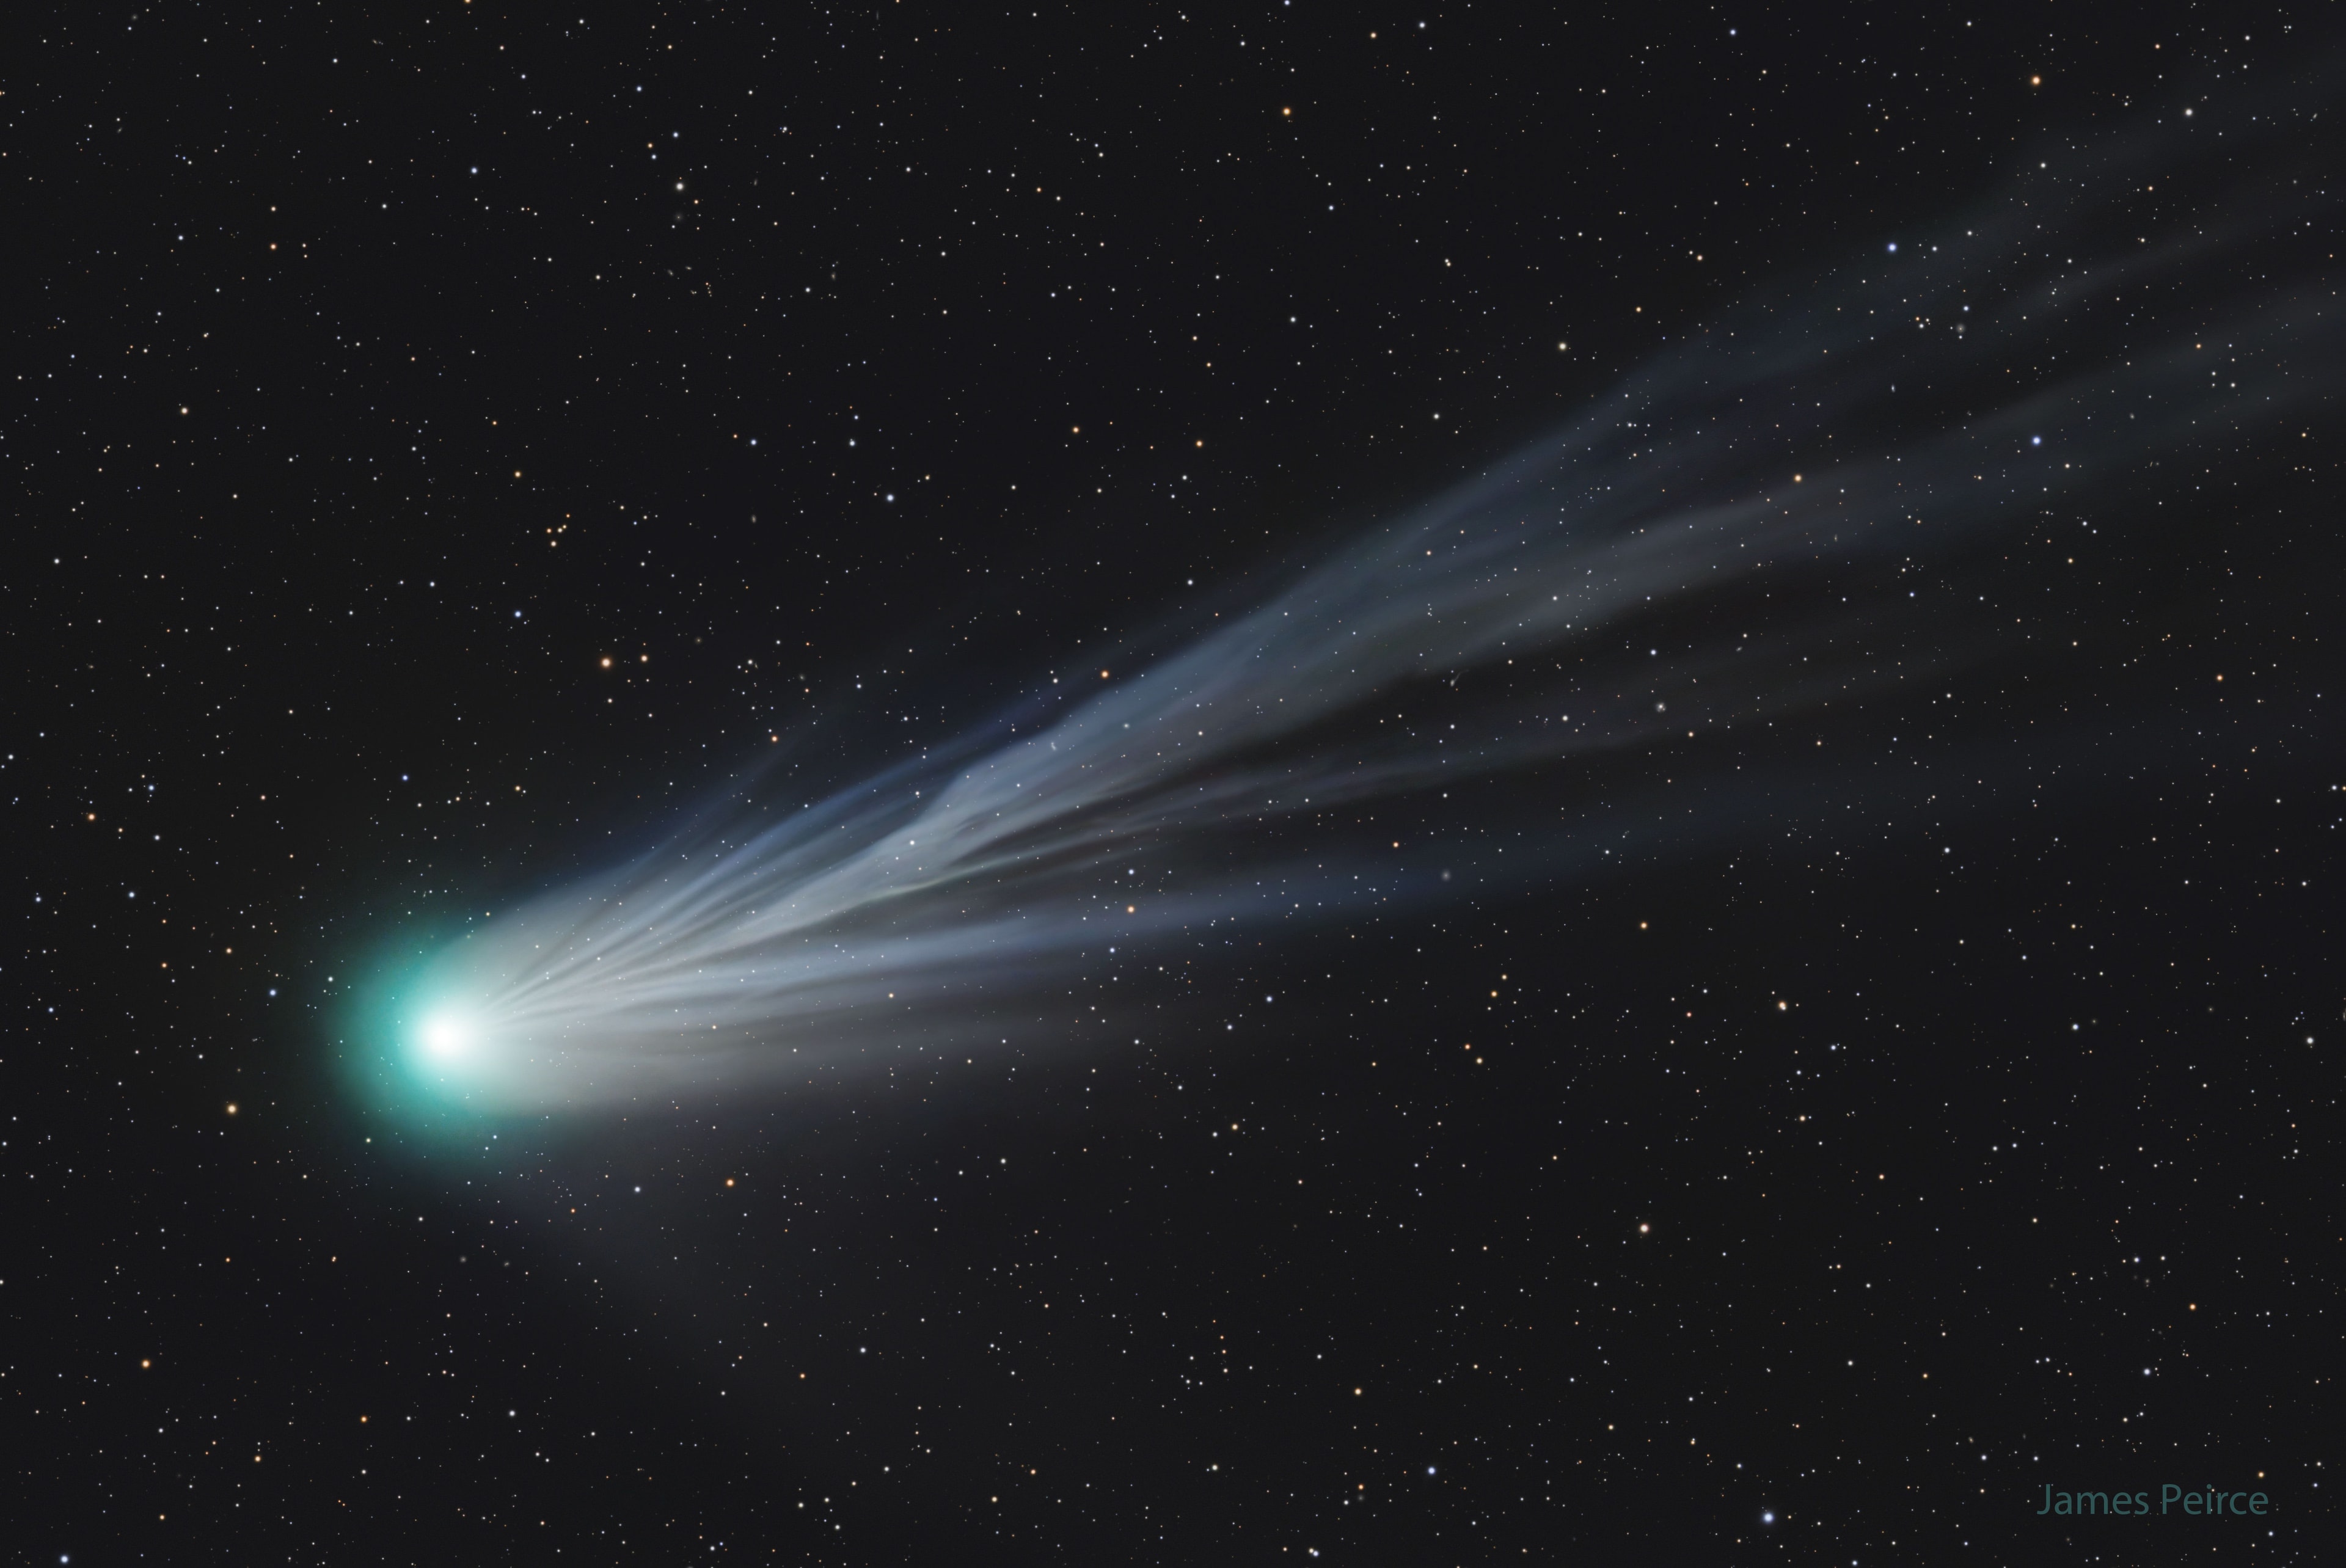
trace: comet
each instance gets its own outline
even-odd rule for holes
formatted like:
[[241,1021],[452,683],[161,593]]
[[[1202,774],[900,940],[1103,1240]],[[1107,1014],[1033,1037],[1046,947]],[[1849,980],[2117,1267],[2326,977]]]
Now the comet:
[[[748,762],[725,791],[632,860],[528,898],[399,971],[364,1032],[372,1055],[430,1103],[489,1115],[557,1115],[677,1095],[791,1093],[929,1054],[966,1059],[1038,1028],[1038,1002],[1094,964],[1143,966],[1602,875],[1785,825],[1921,820],[2003,769],[2047,766],[2086,736],[2074,714],[2000,734],[1994,715],[1971,719],[1964,753],[1933,752],[1967,671],[2035,672],[2057,687],[2083,638],[2045,607],[2071,571],[2157,551],[2312,425],[2346,365],[2328,252],[2299,237],[2337,219],[2333,185],[2293,139],[2307,110],[2280,103],[2219,128],[2212,114],[2063,145],[1937,232],[1905,232],[1753,294],[1623,373],[1558,426],[1443,490],[1282,565],[1260,598],[1201,624],[1185,609],[1047,678],[954,740],[816,795]],[[1054,1032],[1110,1051],[1178,1024],[1128,1009]]]

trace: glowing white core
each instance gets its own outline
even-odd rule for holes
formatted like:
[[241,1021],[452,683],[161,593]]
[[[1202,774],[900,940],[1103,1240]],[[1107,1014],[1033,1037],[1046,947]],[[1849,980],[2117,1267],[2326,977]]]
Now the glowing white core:
[[423,1029],[423,1038],[426,1047],[435,1054],[448,1055],[459,1051],[464,1043],[464,1032],[455,1021],[444,1017],[426,1021]]

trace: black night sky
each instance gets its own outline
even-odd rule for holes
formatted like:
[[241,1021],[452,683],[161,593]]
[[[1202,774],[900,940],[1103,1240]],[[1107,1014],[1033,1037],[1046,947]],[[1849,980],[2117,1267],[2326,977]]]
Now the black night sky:
[[[12,257],[0,393],[8,894],[19,934],[0,952],[0,1369],[10,1563],[2018,1563],[2326,1560],[2339,1359],[2339,728],[2337,15],[2284,5],[1209,7],[250,5],[24,8],[0,28],[0,164]],[[493,1115],[364,1092],[365,1063],[415,1060],[398,968],[621,862],[724,850],[724,813],[801,812],[1056,723],[1326,575],[1345,549],[1616,404],[1634,412],[1557,540],[1653,473],[1791,517],[1862,449],[1906,477],[1900,511],[1814,524],[1738,582],[1652,593],[1596,627],[1453,659],[1273,738],[1286,759],[1432,758],[1443,775],[1181,822],[1113,850],[1133,907],[1216,888],[1213,921],[984,959],[983,1007],[875,958],[852,1017],[777,1023],[829,1064]],[[1901,280],[1988,223],[2008,249],[1942,278],[1946,315]],[[2081,411],[1995,469],[1945,454],[2057,405]],[[1678,354],[1750,355],[1754,328],[1799,365],[1650,380]],[[1300,871],[1379,882],[1378,902],[1256,898]],[[1016,865],[987,885],[1005,920],[1045,917]],[[1048,823],[1010,852],[1030,870],[1081,846]],[[1931,544],[1848,553],[1876,524]],[[1255,761],[1190,763],[1197,795]],[[1697,712],[1696,671],[1744,706]]]

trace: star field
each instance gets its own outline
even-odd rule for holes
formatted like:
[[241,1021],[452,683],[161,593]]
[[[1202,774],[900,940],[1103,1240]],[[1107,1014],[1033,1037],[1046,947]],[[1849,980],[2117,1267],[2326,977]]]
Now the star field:
[[[0,177],[19,217],[1,402],[8,836],[0,1299],[11,1539],[30,1562],[2317,1562],[2329,1532],[2337,1232],[2335,893],[2341,803],[2333,657],[2336,21],[2312,8],[1538,9],[685,7],[530,15],[465,0],[393,14],[308,5],[29,13],[0,72]],[[1606,399],[1620,406],[1576,507],[1670,484],[1732,423],[1739,504],[1809,520],[1732,588],[1685,593],[1600,630],[1399,683],[1310,739],[1342,759],[1440,757],[1454,779],[1268,809],[1180,853],[1105,851],[1079,891],[1100,927],[1206,884],[1246,891],[1177,936],[1104,936],[1060,968],[1005,963],[949,1039],[908,973],[873,987],[874,1030],[768,1083],[479,1121],[390,1114],[352,1091],[347,1046],[399,966],[493,930],[527,898],[653,851],[709,799],[783,814],[940,759],[984,724],[1032,739]],[[2021,519],[1970,544],[1848,551],[1822,489],[1879,453],[1914,465],[2019,409],[2009,446],[1845,524],[1923,530],[1965,506]],[[1814,354],[1702,420],[1624,401],[1644,367],[1757,323]],[[2045,1492],[2173,1483],[2269,1492],[2264,1517],[2038,1518]],[[2009,290],[1945,283],[1968,213],[2010,216]],[[1898,402],[1833,373],[1892,338],[1937,379]],[[2192,153],[2127,161],[2132,127]]]

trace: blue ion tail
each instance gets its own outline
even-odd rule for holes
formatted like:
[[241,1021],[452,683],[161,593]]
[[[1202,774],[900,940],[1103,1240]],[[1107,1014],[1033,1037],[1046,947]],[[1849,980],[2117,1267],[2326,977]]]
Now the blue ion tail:
[[[2039,534],[2105,555],[2147,547],[2236,466],[2314,417],[2346,368],[2328,241],[2337,213],[2310,128],[2327,96],[2308,88],[2302,103],[2145,125],[2034,160],[1970,217],[1866,251],[1747,304],[1640,368],[1561,427],[1440,497],[1331,547],[1248,612],[1086,675],[1088,692],[1029,707],[817,803],[740,790],[660,850],[448,934],[417,934],[404,965],[388,965],[344,1042],[368,1095],[417,1116],[533,1115],[613,1105],[642,1096],[787,1086],[910,1039],[939,1051],[998,1041],[1003,1008],[1066,979],[1087,956],[1362,919],[1504,885],[1594,875],[1660,845],[1732,840],[1763,795],[1828,813],[1857,782],[1776,748],[1764,767],[1734,747],[1858,710],[1892,739],[1969,667],[2050,654],[2055,637],[1984,587],[1979,566]],[[1365,804],[1532,773],[1570,807],[1525,816],[1508,857],[1334,833]],[[1672,751],[1673,814],[1618,764]]]

